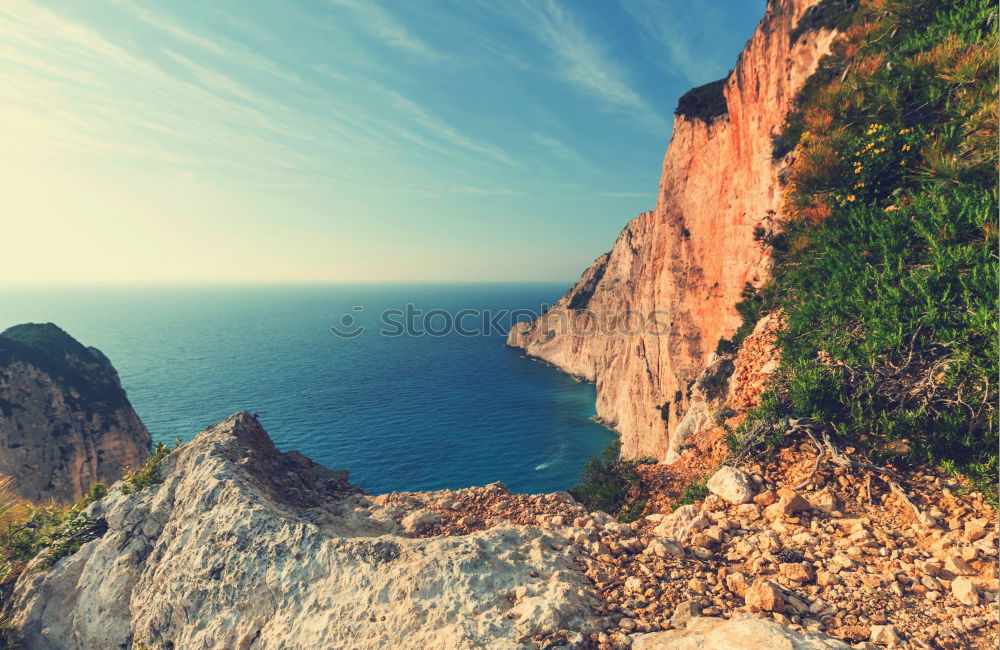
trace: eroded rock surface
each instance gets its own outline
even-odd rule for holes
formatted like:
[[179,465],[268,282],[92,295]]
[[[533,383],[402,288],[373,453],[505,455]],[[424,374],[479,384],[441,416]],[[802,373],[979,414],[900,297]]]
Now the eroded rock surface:
[[443,523],[429,508],[432,504],[445,509],[455,499],[507,492],[497,485],[452,492],[368,497],[347,482],[347,472],[325,469],[296,452],[280,453],[252,415],[242,412],[202,433],[160,462],[163,482],[128,496],[118,483],[103,500],[91,506],[91,516],[107,520],[108,532],[45,572],[27,571],[17,586],[12,608],[29,649],[133,648],[138,641],[151,648],[515,648],[529,645],[535,635],[587,631],[596,599],[587,579],[574,566],[569,528],[561,525],[529,526],[495,522],[493,527],[461,535],[420,536],[423,529]]

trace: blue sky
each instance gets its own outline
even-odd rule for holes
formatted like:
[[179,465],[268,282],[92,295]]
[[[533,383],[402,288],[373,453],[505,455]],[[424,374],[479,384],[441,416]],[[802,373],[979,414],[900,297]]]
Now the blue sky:
[[8,241],[0,261],[0,282],[7,284],[67,283],[157,283],[570,280],[611,245],[624,223],[653,204],[677,99],[687,89],[725,76],[764,11],[765,0],[509,0],[319,0],[184,2],[113,0],[38,2],[28,0],[0,4],[0,172],[5,180],[0,199]]

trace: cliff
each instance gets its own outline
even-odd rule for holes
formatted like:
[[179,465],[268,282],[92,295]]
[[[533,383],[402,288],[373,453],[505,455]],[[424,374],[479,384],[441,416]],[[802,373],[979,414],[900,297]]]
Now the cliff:
[[15,488],[22,497],[36,502],[54,498],[61,501],[78,501],[96,482],[111,483],[121,477],[123,467],[140,465],[149,455],[150,435],[129,403],[115,370],[108,359],[98,349],[85,347],[54,324],[19,324],[0,334],[0,472],[15,477]]
[[779,133],[795,97],[830,46],[835,32],[827,29],[804,30],[803,17],[816,0],[773,0],[727,79],[696,89],[681,98],[664,162],[656,207],[628,223],[609,253],[600,257],[550,310],[534,322],[518,324],[510,333],[507,343],[597,384],[597,416],[621,434],[624,456],[650,455],[671,461],[676,455],[676,431],[689,407],[691,384],[704,370],[720,339],[731,337],[741,322],[735,307],[747,285],[760,286],[768,276],[770,254],[760,236],[781,213],[781,173],[790,161],[772,159],[772,138]]

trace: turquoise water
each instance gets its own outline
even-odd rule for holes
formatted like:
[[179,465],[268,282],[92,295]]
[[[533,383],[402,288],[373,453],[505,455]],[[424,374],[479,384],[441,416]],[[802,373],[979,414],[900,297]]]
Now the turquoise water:
[[[0,330],[21,322],[55,322],[84,344],[98,347],[110,357],[134,406],[156,441],[184,440],[238,410],[255,411],[281,450],[298,450],[328,467],[350,469],[352,481],[371,493],[465,487],[499,480],[519,492],[546,492],[570,488],[586,460],[613,439],[613,433],[593,421],[595,389],[504,346],[501,331],[467,337],[453,331],[434,336],[423,330],[443,331],[450,316],[465,310],[539,309],[565,291],[564,285],[361,286],[210,288],[0,290]],[[399,330],[398,325],[382,326],[383,309],[405,310],[408,303],[425,314],[410,318],[412,333],[388,337],[377,330]],[[348,333],[363,325],[367,331],[350,339],[333,335],[333,325]],[[465,330],[484,329],[475,313],[462,319]],[[388,320],[405,326],[405,314]],[[432,308],[442,311],[426,318]]]

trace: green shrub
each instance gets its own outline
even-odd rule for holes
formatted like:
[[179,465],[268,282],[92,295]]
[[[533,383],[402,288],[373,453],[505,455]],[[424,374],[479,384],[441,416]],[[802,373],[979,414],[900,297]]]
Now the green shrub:
[[645,505],[637,503],[629,504],[629,491],[638,485],[639,477],[636,467],[642,464],[653,464],[657,462],[655,458],[647,457],[631,460],[621,460],[621,441],[616,439],[606,447],[600,455],[592,457],[585,466],[579,483],[569,490],[570,494],[590,511],[602,511],[618,517],[622,521],[633,521],[640,517]]
[[647,500],[640,500],[628,504],[621,509],[618,516],[619,521],[623,523],[630,523],[642,518],[644,514],[647,504]]
[[131,494],[153,485],[160,483],[163,479],[159,470],[159,463],[175,449],[180,445],[179,439],[172,450],[164,442],[156,443],[150,456],[142,466],[128,471],[123,477],[123,493]]
[[754,411],[734,437],[737,448],[770,446],[784,417],[808,416],[830,423],[845,440],[865,446],[875,460],[885,460],[887,443],[906,437],[915,443],[901,462],[935,462],[967,476],[995,502],[997,466],[997,223],[997,44],[995,3],[985,0],[943,0],[921,3],[890,0],[876,8],[862,1],[846,35],[806,85],[780,141],[800,148],[787,187],[783,246],[776,252],[771,283],[757,291],[748,287],[739,309],[745,320],[734,340],[750,330],[762,313],[781,308],[789,327],[777,335],[783,363],[767,403]]
[[674,510],[683,505],[689,505],[706,498],[708,494],[707,479],[699,481],[694,481],[685,486],[681,494],[679,499],[674,502],[673,507]]
[[728,108],[724,93],[724,88],[728,77],[691,89],[679,98],[675,114],[691,119],[700,119],[706,122],[710,122],[716,117],[724,115],[728,112]]
[[90,505],[106,495],[106,487],[96,483],[89,494],[72,506],[65,506],[53,502],[41,505],[20,502],[16,515],[1,520],[3,524],[0,528],[0,587],[4,581],[15,579],[32,559],[40,556],[45,559],[40,565],[42,569],[50,568],[60,559],[76,552],[84,544],[103,535],[108,526],[103,519],[96,519],[82,512]]

